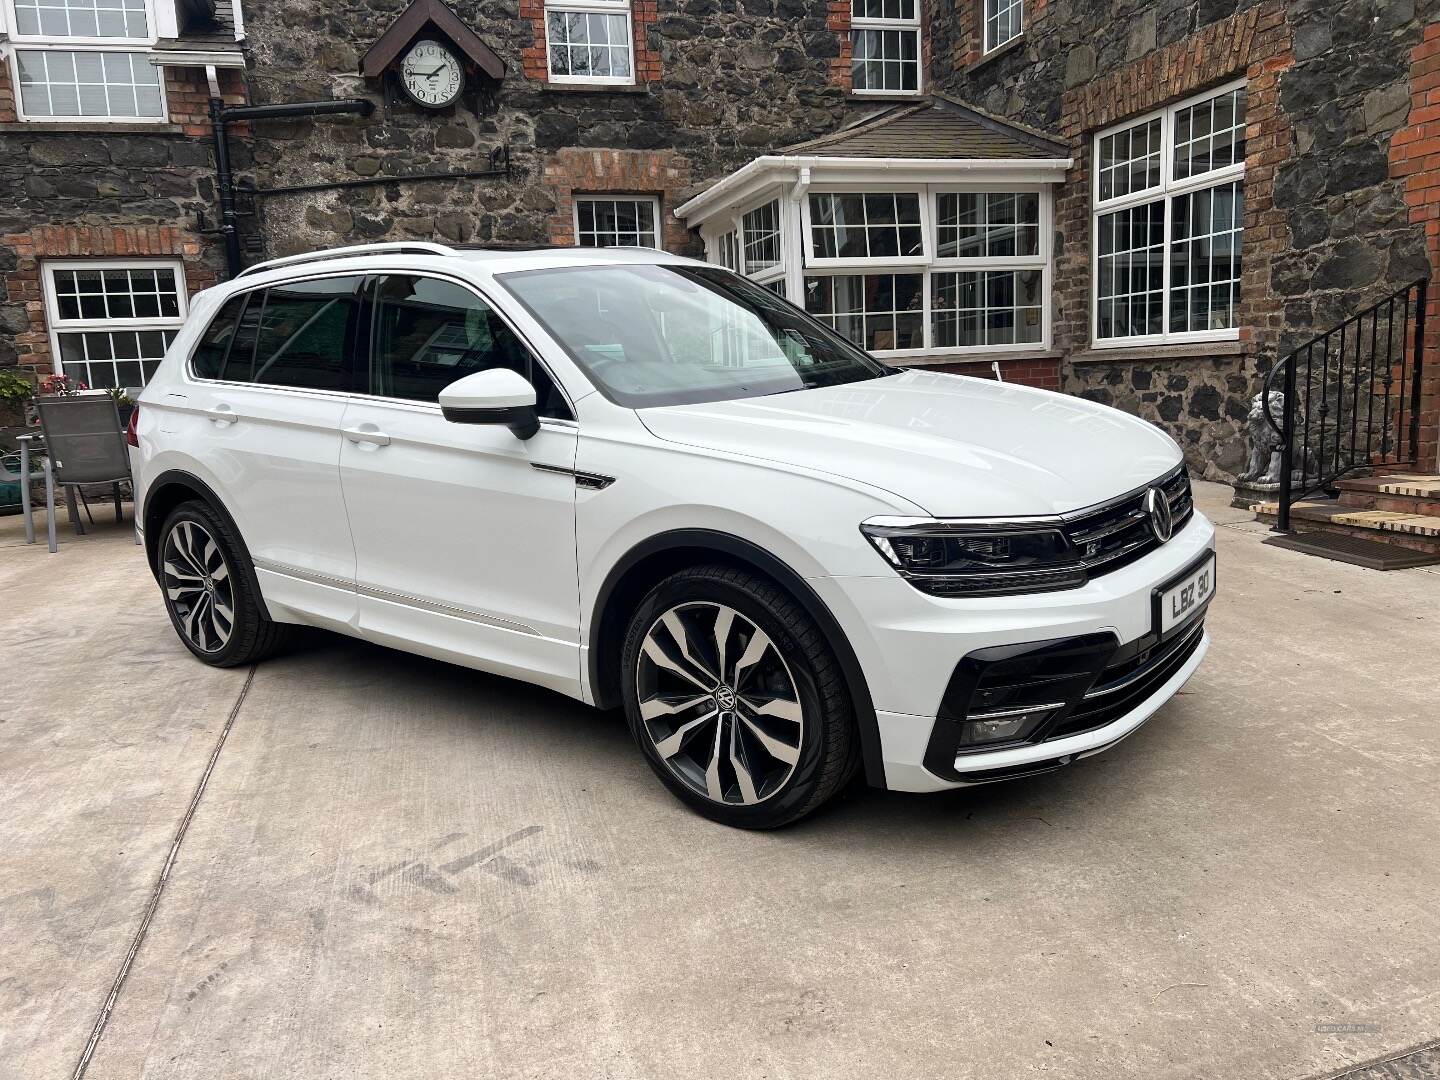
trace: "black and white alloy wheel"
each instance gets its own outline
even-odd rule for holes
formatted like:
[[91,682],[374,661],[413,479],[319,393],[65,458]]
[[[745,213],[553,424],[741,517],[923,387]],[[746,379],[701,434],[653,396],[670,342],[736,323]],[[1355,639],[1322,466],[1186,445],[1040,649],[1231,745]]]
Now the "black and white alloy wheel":
[[850,697],[832,650],[803,608],[774,582],[736,567],[703,566],[680,571],[655,585],[633,614],[624,644],[622,690],[630,728],[653,770],[676,796],[707,817],[740,828],[774,828],[810,813],[837,792],[859,764]]
[[272,653],[284,642],[291,628],[274,622],[267,616],[246,548],[229,518],[199,500],[181,504],[170,513],[162,528],[157,570],[171,622],[184,645],[203,662],[220,668],[248,664]]
[[231,570],[213,536],[198,521],[181,519],[174,524],[166,536],[162,557],[162,575],[166,598],[182,634],[189,644],[204,653],[220,652],[230,640],[235,624],[233,581]]
[[673,775],[697,793],[717,803],[757,804],[773,795],[794,772],[804,739],[804,718],[794,678],[772,640],[753,622],[726,604],[697,602],[674,606],[653,623],[644,640],[637,666],[637,697],[646,735]]

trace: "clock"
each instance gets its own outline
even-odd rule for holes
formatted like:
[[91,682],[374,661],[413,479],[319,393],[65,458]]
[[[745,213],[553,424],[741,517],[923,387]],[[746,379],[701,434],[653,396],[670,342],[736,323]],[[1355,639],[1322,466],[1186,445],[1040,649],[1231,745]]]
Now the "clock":
[[443,109],[459,99],[464,83],[463,69],[455,54],[443,44],[431,39],[423,39],[415,42],[401,61],[399,72],[401,84],[407,95],[420,106],[432,109]]

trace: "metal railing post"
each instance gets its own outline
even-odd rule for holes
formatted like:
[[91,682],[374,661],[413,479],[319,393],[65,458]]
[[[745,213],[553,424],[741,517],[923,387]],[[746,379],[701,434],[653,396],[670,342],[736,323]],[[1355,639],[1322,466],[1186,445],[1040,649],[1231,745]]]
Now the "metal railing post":
[[1414,338],[1414,368],[1412,374],[1411,397],[1411,411],[1409,421],[1409,461],[1419,462],[1420,416],[1422,401],[1422,378],[1425,341],[1427,294],[1428,280],[1421,280],[1417,287],[1417,303]]
[[1293,354],[1281,362],[1285,364],[1281,440],[1281,461],[1279,501],[1275,531],[1288,532],[1290,528],[1290,510],[1292,498],[1292,474],[1293,470],[1296,400],[1296,356]]

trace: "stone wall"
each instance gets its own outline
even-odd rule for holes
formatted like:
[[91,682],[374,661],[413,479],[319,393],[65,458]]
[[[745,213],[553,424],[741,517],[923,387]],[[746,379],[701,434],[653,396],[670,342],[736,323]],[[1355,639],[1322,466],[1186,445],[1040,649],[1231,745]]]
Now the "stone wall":
[[[1426,243],[1425,183],[1409,179],[1406,168],[1440,177],[1440,158],[1428,149],[1416,165],[1392,162],[1391,141],[1402,131],[1420,147],[1426,136],[1409,134],[1411,108],[1430,108],[1425,26],[1440,17],[1440,0],[1162,0],[1158,2],[1047,0],[1018,43],[986,59],[975,56],[976,0],[940,0],[933,48],[953,63],[935,75],[939,86],[996,113],[1061,134],[1070,141],[1076,166],[1057,201],[1056,346],[1071,355],[1063,366],[1066,389],[1134,411],[1175,434],[1198,474],[1228,480],[1245,461],[1244,420],[1251,398],[1277,358],[1314,333],[1327,330],[1368,303],[1430,272]],[[1198,357],[1193,346],[1121,351],[1104,359],[1089,349],[1091,239],[1090,154],[1095,130],[1244,76],[1249,92],[1241,348]]]
[[[154,125],[16,123],[8,64],[0,64],[0,366],[18,365],[36,378],[53,370],[50,341],[44,315],[38,263],[46,258],[171,257],[184,259],[190,292],[212,284],[224,265],[220,244],[198,231],[196,214],[205,211],[214,227],[213,163],[207,110],[208,90],[202,69],[166,69],[167,123]],[[246,92],[239,72],[222,73],[222,90],[230,103],[244,102]],[[244,141],[235,148],[240,165],[246,162]]]
[[[385,185],[263,198],[260,221],[268,256],[339,243],[410,237],[460,242],[547,243],[568,236],[572,193],[626,191],[660,196],[662,217],[678,204],[683,184],[721,176],[764,152],[835,129],[847,114],[847,93],[829,79],[830,62],[840,54],[840,37],[828,26],[827,0],[679,0],[638,12],[644,48],[639,86],[597,88],[548,83],[539,60],[534,3],[460,1],[451,6],[508,65],[504,82],[473,88],[459,105],[438,113],[417,108],[384,81],[360,79],[357,60],[406,5],[406,0],[339,0],[319,8],[303,0],[267,0],[246,10],[255,100],[366,96],[379,106],[372,118],[257,124],[254,154],[263,186],[322,183],[372,177],[396,177]],[[508,147],[510,176],[412,183],[406,174],[483,169],[500,147]],[[615,151],[627,162],[613,177],[591,175],[587,150]],[[640,177],[638,189],[623,187],[619,174]]]

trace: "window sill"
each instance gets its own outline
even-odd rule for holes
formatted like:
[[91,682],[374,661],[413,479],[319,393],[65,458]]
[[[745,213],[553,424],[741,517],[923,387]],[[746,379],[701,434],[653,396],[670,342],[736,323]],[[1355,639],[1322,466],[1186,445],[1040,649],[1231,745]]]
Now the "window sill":
[[909,91],[858,90],[852,89],[849,94],[849,99],[857,101],[876,101],[917,99],[924,96],[924,92],[919,90]]
[[986,66],[992,62],[1022,47],[1025,43],[1026,33],[1022,29],[1022,32],[1004,44],[983,55],[964,69],[963,74],[968,76]]
[[558,83],[544,81],[539,83],[539,88],[543,91],[549,93],[631,94],[650,94],[649,83],[630,84],[572,83]]
[[55,134],[61,135],[82,134],[141,134],[171,136],[184,134],[182,125],[167,123],[86,122],[14,121],[0,123],[0,134],[23,134],[32,135]]
[[1224,357],[1245,355],[1246,344],[1238,340],[1219,340],[1217,341],[1130,347],[1096,348],[1072,353],[1068,358],[1071,363],[1118,363],[1148,360],[1176,360],[1194,358]]

